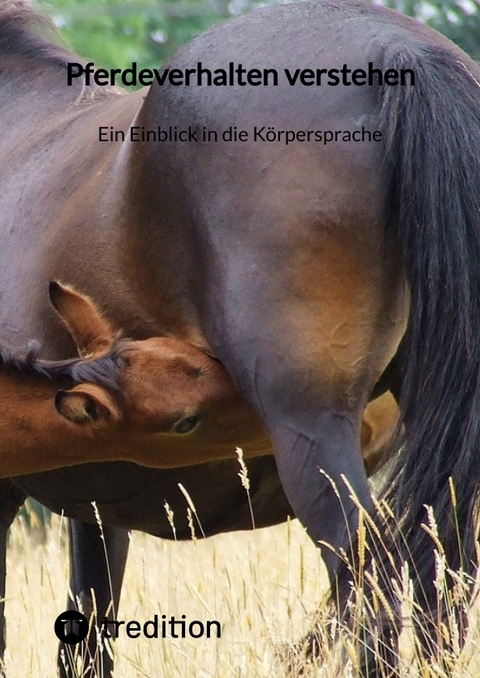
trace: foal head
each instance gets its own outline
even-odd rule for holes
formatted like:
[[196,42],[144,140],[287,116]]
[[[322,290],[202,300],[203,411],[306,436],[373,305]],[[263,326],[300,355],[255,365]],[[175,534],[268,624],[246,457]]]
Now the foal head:
[[[127,447],[135,440],[139,447],[131,448],[129,459],[152,466],[180,466],[234,455],[235,448],[259,437],[266,439],[262,426],[243,399],[229,375],[220,363],[192,344],[173,337],[157,337],[139,341],[122,338],[104,317],[89,298],[68,286],[53,281],[50,285],[50,299],[69,331],[83,360],[71,365],[71,377],[76,384],[73,388],[58,391],[55,398],[57,412],[74,424],[91,429],[92,433],[108,434],[116,430],[123,438],[118,448]],[[165,459],[169,449],[177,450],[184,455]],[[161,452],[155,457],[155,448],[163,446]]]

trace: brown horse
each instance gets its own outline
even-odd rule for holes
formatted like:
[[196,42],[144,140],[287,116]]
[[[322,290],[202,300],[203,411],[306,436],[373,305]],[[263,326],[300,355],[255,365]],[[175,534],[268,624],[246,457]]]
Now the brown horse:
[[[51,357],[62,358],[72,349],[66,334],[59,331],[40,291],[50,278],[64,279],[89,293],[113,322],[131,337],[171,336],[188,341],[220,359],[269,434],[276,455],[251,460],[251,494],[257,525],[273,524],[294,512],[314,540],[348,550],[359,515],[343,476],[366,509],[373,508],[360,448],[361,416],[376,384],[400,386],[406,441],[388,484],[388,494],[405,537],[397,542],[394,528],[386,531],[386,549],[410,560],[420,602],[430,605],[435,601],[433,546],[421,525],[431,504],[450,565],[473,569],[480,462],[477,408],[480,394],[480,201],[479,192],[480,70],[468,57],[440,35],[396,13],[353,0],[278,6],[218,25],[180,50],[166,67],[186,70],[201,62],[212,71],[231,61],[248,69],[344,69],[411,70],[415,75],[415,86],[392,86],[376,78],[372,85],[310,86],[284,78],[275,86],[162,85],[127,96],[111,88],[90,87],[80,78],[66,86],[66,63],[79,58],[35,36],[18,4],[6,5],[0,25],[1,136],[0,203],[2,246],[0,325],[4,339],[20,346],[29,336],[40,336]],[[115,602],[120,591],[127,539],[117,528],[138,528],[168,538],[169,527],[161,507],[166,498],[179,515],[178,481],[190,488],[207,534],[250,526],[249,511],[232,461],[155,472],[115,464],[76,468],[23,478],[4,487],[2,507],[5,528],[26,493],[80,521],[94,522],[89,502],[95,499],[106,527]],[[72,530],[73,594],[96,589],[99,610],[109,603],[108,576],[102,567],[103,549],[95,527],[76,521]],[[196,131],[196,141],[141,142],[132,137],[132,128],[159,129]],[[324,548],[325,561],[341,597],[350,582],[335,553]],[[299,139],[287,145],[277,131],[311,131],[337,133],[329,144]],[[99,141],[100,126],[125,133],[125,141]],[[247,131],[246,141],[221,142],[222,134],[235,127]],[[450,476],[459,490],[454,521],[450,511]],[[361,130],[381,133],[382,142],[352,139]],[[263,126],[272,129],[271,142],[257,135]],[[221,141],[203,139],[203,130],[216,132]],[[188,536],[187,524],[180,521],[176,535]]]
[[[55,282],[50,284],[50,298],[73,339],[82,358],[59,361],[36,360],[31,355],[23,359],[0,348],[0,478],[55,469],[93,461],[129,461],[155,468],[172,468],[207,462],[235,454],[235,444],[241,444],[246,457],[250,456],[249,441],[244,432],[256,440],[254,453],[258,454],[262,428],[252,429],[252,414],[225,369],[217,362],[189,343],[173,338],[154,338],[138,341],[122,339],[89,298],[70,287]],[[386,394],[369,404],[362,425],[362,451],[368,472],[378,465],[395,428],[397,409],[392,397]],[[265,433],[265,452],[270,452],[268,439]]]
[[[4,374],[5,378],[18,378],[3,389],[8,411],[5,426],[23,418],[30,422],[20,430],[31,429],[26,440],[11,446],[25,450],[38,445],[45,451],[41,467],[34,467],[34,456],[26,455],[31,468],[9,468],[7,473],[0,469],[0,476],[6,477],[93,461],[129,461],[154,468],[175,468],[236,456],[235,447],[240,445],[246,458],[274,452],[260,422],[254,423],[254,416],[223,366],[191,344],[171,337],[156,337],[139,341],[122,339],[89,298],[69,286],[50,282],[50,299],[66,326],[81,356],[89,360],[56,362],[39,361],[23,363],[32,376],[44,373],[43,385],[51,393],[60,387],[52,383],[58,373],[80,384],[69,390],[58,391],[50,401],[44,389],[39,399],[50,408],[45,412],[33,409],[26,413],[21,404],[27,394],[32,398],[29,386],[14,373]],[[381,466],[397,423],[398,409],[392,394],[386,393],[367,405],[361,425],[361,449],[368,476]],[[77,427],[68,426],[47,416],[53,404],[58,414]],[[50,446],[39,439],[40,431],[30,419],[31,415],[51,438]],[[70,439],[69,458],[61,459],[62,449],[57,445]],[[12,400],[14,385],[19,389],[15,405]],[[17,432],[14,425],[8,432],[15,439]],[[33,407],[38,407],[39,401],[33,400]]]
[[[225,448],[230,444],[230,456],[234,456],[236,443],[244,445],[248,455],[249,441],[244,431],[251,435],[251,411],[246,405],[228,374],[217,362],[187,342],[173,338],[153,338],[141,341],[121,339],[88,298],[71,288],[52,283],[50,287],[51,299],[67,327],[84,359],[48,362],[29,358],[22,360],[3,349],[0,353],[0,477],[8,477],[95,461],[126,460],[157,468],[165,468],[195,464],[225,456]],[[263,435],[260,421],[255,439]]]

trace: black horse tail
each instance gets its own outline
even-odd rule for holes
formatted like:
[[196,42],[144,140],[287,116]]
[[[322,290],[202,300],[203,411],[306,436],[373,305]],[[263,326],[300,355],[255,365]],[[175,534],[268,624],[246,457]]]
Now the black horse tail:
[[404,446],[387,481],[384,495],[398,518],[397,537],[390,546],[411,562],[423,603],[433,604],[435,571],[434,541],[421,526],[429,523],[425,505],[431,506],[449,568],[475,572],[480,464],[480,86],[473,73],[479,74],[478,67],[456,48],[403,43],[385,48],[382,68],[413,69],[415,86],[380,87],[380,124],[385,145],[384,168],[387,179],[386,232],[397,240],[403,252],[403,262],[411,293],[409,321],[399,357],[402,383],[400,402],[406,434]]

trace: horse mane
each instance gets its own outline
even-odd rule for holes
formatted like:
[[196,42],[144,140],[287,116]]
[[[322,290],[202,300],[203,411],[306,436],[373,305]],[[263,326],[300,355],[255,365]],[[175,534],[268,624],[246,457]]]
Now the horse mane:
[[[73,53],[57,44],[53,41],[58,40],[58,33],[51,19],[33,10],[27,0],[3,0],[0,4],[0,54],[10,55],[15,54],[30,60],[63,67]],[[48,40],[41,36],[48,36]]]
[[35,341],[29,342],[25,356],[21,356],[4,346],[0,346],[0,373],[4,372],[59,383],[70,387],[83,383],[90,383],[114,390],[120,390],[121,371],[125,364],[125,360],[122,356],[125,341],[119,339],[107,353],[96,358],[87,360],[79,357],[55,361],[38,359],[40,344]]
[[95,359],[86,360],[75,360],[71,367],[67,366],[70,372],[74,385],[84,383],[92,383],[112,390],[119,391],[121,386],[121,377],[122,369],[126,364],[126,360],[122,355],[120,347],[114,346],[108,353]]

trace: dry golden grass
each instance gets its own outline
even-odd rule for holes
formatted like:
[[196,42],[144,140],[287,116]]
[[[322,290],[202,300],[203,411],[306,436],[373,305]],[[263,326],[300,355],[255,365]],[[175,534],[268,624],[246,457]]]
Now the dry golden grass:
[[[180,618],[184,613],[188,621],[220,620],[222,627],[222,639],[131,639],[122,634],[115,647],[116,663],[115,678],[299,678],[321,678],[358,676],[358,651],[361,646],[359,630],[364,622],[365,601],[358,595],[355,617],[358,621],[357,630],[341,629],[341,642],[333,650],[330,645],[332,619],[326,608],[320,605],[327,583],[319,553],[296,521],[269,529],[222,535],[207,540],[199,539],[186,543],[171,543],[133,532],[122,599],[118,613],[120,619],[144,621],[163,614]],[[44,539],[35,539],[35,533],[18,519],[12,530],[8,555],[7,606],[8,625],[6,667],[9,678],[52,678],[55,674],[56,638],[53,631],[54,619],[65,607],[67,587],[66,523],[55,515]],[[480,634],[476,609],[469,611],[470,629],[465,647],[460,649],[456,636],[458,632],[455,615],[436,629],[441,647],[454,647],[450,656],[441,648],[437,657],[427,662],[420,657],[412,623],[419,616],[412,602],[408,573],[404,570],[395,586],[403,621],[399,647],[398,678],[477,678],[480,674],[478,644]],[[318,619],[325,639],[320,641],[324,655],[322,663],[306,664],[293,646],[312,627],[314,618]],[[455,592],[444,591],[445,569],[439,544],[437,587],[442,596],[450,596],[452,606],[460,601],[463,583],[460,576]],[[435,525],[432,517],[428,528],[435,542]],[[385,611],[380,594],[374,603]]]
[[[276,657],[276,650],[282,643],[295,641],[308,630],[309,620],[320,598],[319,591],[326,585],[318,552],[306,536],[298,523],[294,522],[269,529],[229,534],[189,543],[171,543],[133,532],[122,598],[118,613],[120,619],[145,621],[155,614],[180,617],[184,613],[188,620],[219,620],[222,625],[222,639],[131,639],[120,636],[116,649],[117,662],[115,678],[159,677],[180,678],[269,678],[283,675]],[[7,607],[7,646],[6,667],[9,678],[52,678],[55,674],[56,638],[53,631],[54,620],[65,608],[67,582],[66,523],[54,515],[45,542],[35,542],[25,525],[18,521],[13,526],[8,554]]]

